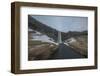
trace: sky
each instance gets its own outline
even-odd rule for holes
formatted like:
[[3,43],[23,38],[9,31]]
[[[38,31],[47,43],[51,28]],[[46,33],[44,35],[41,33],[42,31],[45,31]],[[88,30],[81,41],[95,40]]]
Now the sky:
[[88,18],[86,17],[82,17],[68,16],[51,16],[47,15],[49,16],[41,15],[32,15],[32,17],[41,22],[44,24],[46,24],[46,25],[51,27],[57,30],[62,32],[75,31],[86,31],[88,28]]

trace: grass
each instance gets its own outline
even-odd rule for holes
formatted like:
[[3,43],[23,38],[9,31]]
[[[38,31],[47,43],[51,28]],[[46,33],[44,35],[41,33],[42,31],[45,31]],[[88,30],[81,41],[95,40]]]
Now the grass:
[[50,58],[50,57],[52,54],[53,53],[56,51],[57,45],[56,45],[52,43],[44,42],[40,41],[36,40],[38,41],[34,40],[29,40],[28,45],[28,60],[45,60],[49,58]]
[[87,36],[85,34],[84,36],[76,37],[75,36],[76,42],[69,43],[69,45],[75,49],[77,49],[75,50],[84,56],[87,57],[88,49],[88,43]]
[[37,40],[29,40],[28,42],[28,46],[31,47],[33,47],[37,45],[46,44],[50,44],[48,42],[44,42]]
[[43,44],[47,44],[47,42],[43,42],[38,40],[29,40],[28,43],[30,45],[38,45]]

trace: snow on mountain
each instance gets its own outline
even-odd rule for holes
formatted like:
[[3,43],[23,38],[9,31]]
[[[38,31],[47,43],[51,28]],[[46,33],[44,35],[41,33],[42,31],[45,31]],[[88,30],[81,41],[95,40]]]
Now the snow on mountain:
[[30,40],[38,40],[42,42],[54,43],[54,44],[58,45],[58,43],[54,42],[54,40],[46,35],[39,32],[35,30],[30,29],[30,30],[35,32],[32,33],[32,39]]
[[68,39],[63,43],[68,46],[69,46],[69,44],[76,42],[77,42],[75,38],[72,37]]
[[67,39],[65,42],[67,43],[71,43],[76,42],[76,39],[72,37],[72,38]]

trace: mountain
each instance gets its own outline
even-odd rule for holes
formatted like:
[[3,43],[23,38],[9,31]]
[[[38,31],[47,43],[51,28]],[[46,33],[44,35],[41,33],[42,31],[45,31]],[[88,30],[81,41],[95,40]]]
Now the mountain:
[[37,20],[36,19],[29,15],[28,18],[28,24],[29,28],[30,28],[37,31],[41,32],[42,34],[46,34],[48,37],[53,38],[56,43],[57,41],[57,34],[58,36],[57,30],[50,27],[45,24],[42,23]]
[[72,37],[76,37],[86,35],[88,35],[88,32],[86,31],[79,32],[77,31],[70,31],[66,33],[64,32],[62,32],[62,41],[64,41]]
[[[46,35],[51,38],[54,39],[55,42],[59,41],[58,40],[58,30],[55,29],[49,26],[47,26],[47,25],[42,23],[31,16],[29,14],[28,19],[28,24],[29,28],[30,28],[37,31],[41,32],[41,33]],[[83,35],[87,35],[88,34],[87,31],[81,31],[83,32],[75,31],[71,31],[67,32],[61,32],[62,40],[63,41],[64,41],[72,37],[80,36]]]

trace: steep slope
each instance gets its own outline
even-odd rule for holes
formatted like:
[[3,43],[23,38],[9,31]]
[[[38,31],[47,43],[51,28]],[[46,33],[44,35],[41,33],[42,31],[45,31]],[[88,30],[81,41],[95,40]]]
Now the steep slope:
[[37,31],[41,32],[42,34],[46,34],[48,37],[53,38],[56,43],[57,41],[57,30],[50,27],[40,22],[29,15],[28,18],[28,24],[29,28],[30,28]]

